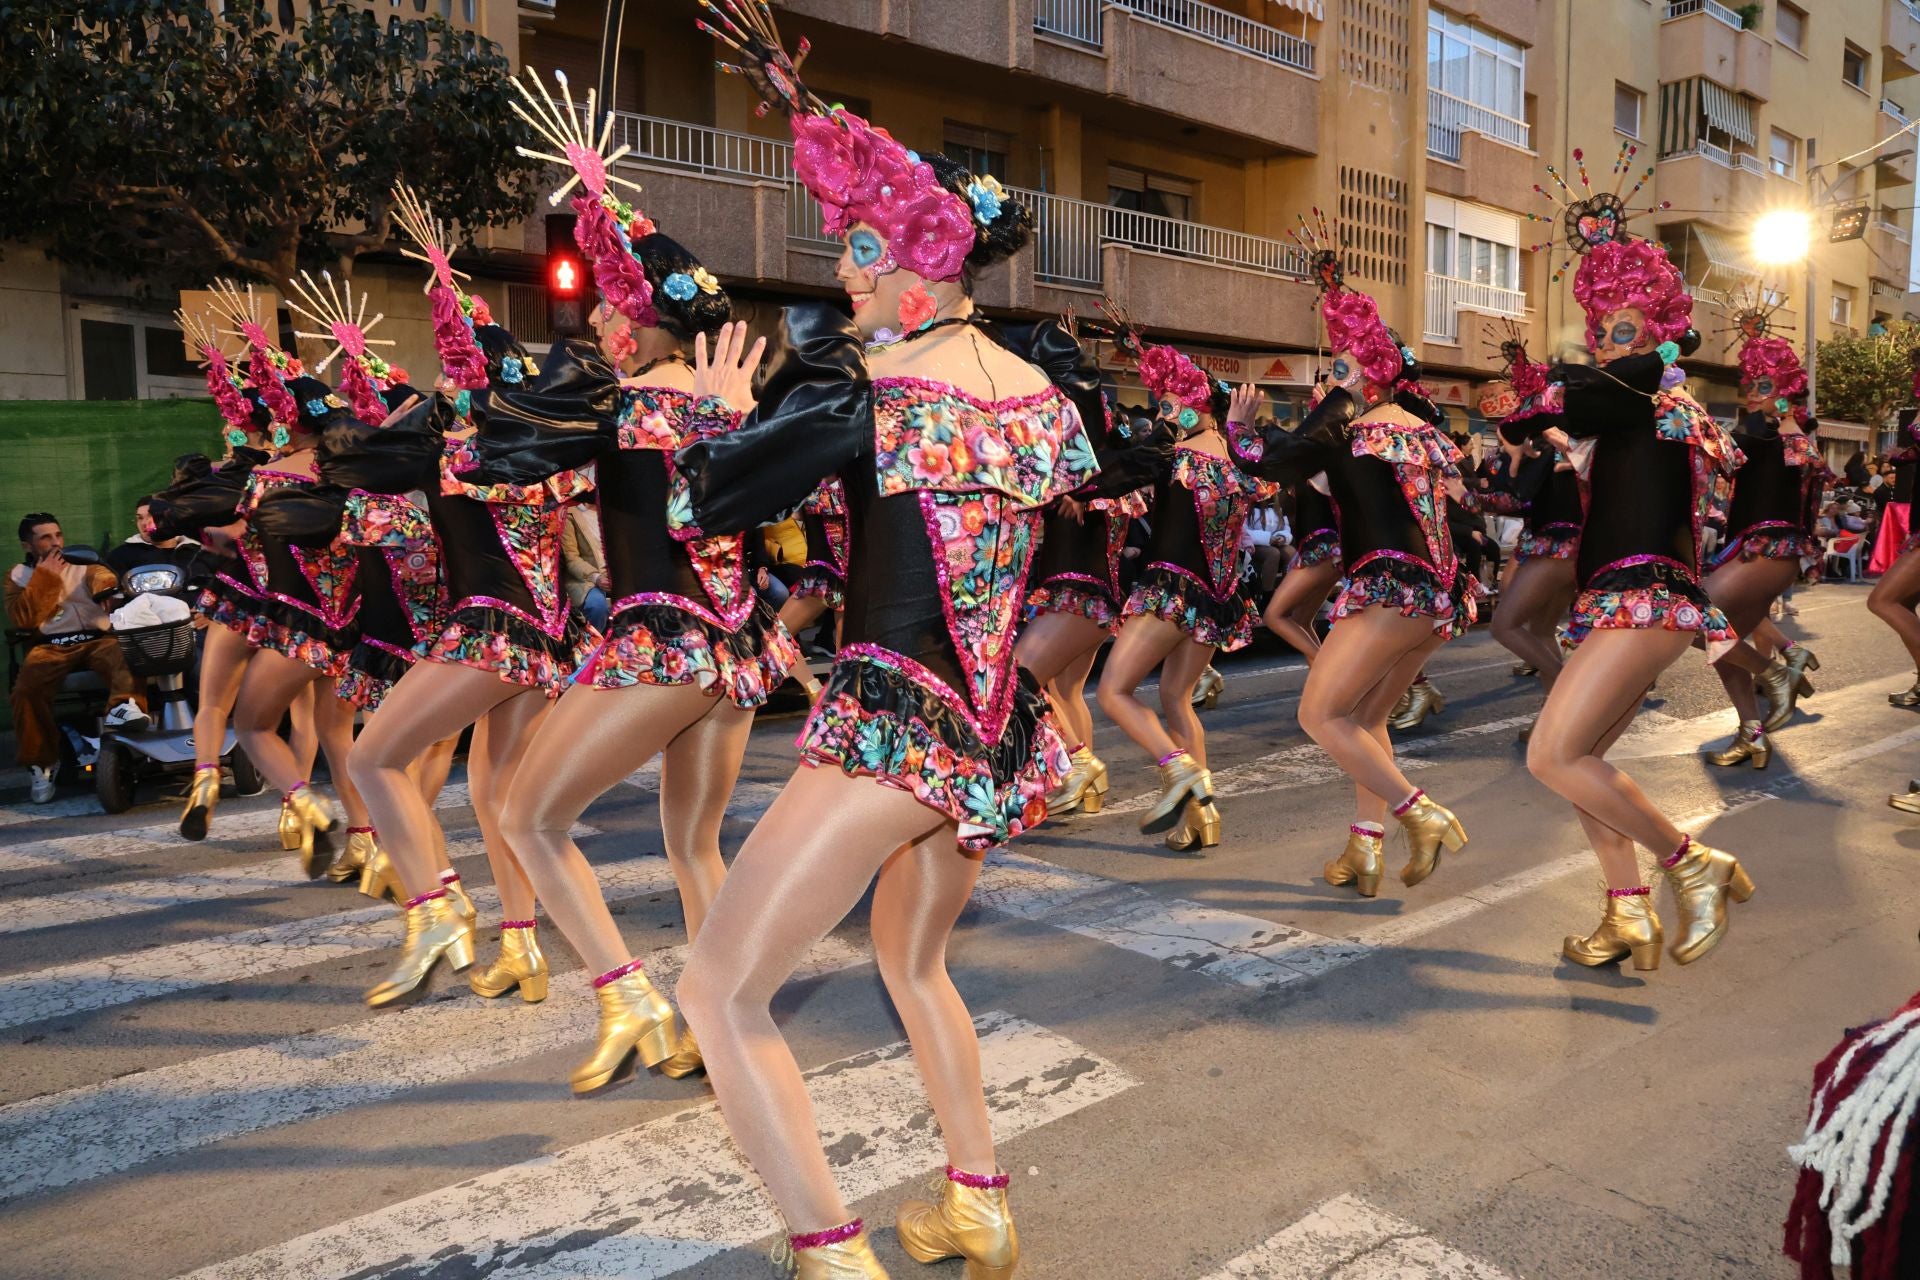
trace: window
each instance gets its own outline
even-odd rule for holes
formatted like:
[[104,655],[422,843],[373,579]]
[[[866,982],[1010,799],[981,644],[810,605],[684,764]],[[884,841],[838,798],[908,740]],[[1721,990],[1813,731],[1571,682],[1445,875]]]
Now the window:
[[1641,125],[1644,94],[1629,86],[1616,82],[1614,105],[1614,127],[1617,132],[1635,139],[1641,138]]
[[1004,178],[1008,169],[1008,159],[1011,147],[1011,136],[998,131],[947,121],[945,127],[943,150],[948,157],[977,175],[990,174]]
[[1524,119],[1525,48],[1488,29],[1482,28],[1437,8],[1430,8],[1428,28],[1429,87],[1515,120]]
[[1773,174],[1791,179],[1796,178],[1798,139],[1775,128],[1771,133],[1769,166]]
[[1439,225],[1428,223],[1428,271],[1436,275],[1506,289],[1518,289],[1518,251],[1516,246],[1497,242]]
[[1853,286],[1836,283],[1831,300],[1830,315],[1830,322],[1837,326],[1851,326],[1856,292]]
[[1868,78],[1869,55],[1863,50],[1849,42],[1845,47],[1843,55],[1843,78],[1847,83],[1864,92],[1867,88]]
[[1191,221],[1195,185],[1188,181],[1145,172],[1118,165],[1109,165],[1108,202],[1110,206],[1187,221]]
[[1797,52],[1803,51],[1805,47],[1805,29],[1807,14],[1802,10],[1782,0],[1776,11],[1776,41]]
[[1428,272],[1442,276],[1452,276],[1452,232],[1450,228],[1429,223],[1427,228],[1428,234]]

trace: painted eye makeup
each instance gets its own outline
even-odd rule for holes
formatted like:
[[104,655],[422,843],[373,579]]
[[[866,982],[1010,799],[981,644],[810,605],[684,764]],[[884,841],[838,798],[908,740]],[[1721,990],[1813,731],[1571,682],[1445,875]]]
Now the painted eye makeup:
[[877,263],[883,255],[883,247],[877,235],[867,230],[856,230],[849,234],[847,241],[854,265],[861,268],[870,267]]
[[1639,335],[1639,327],[1631,321],[1621,321],[1613,326],[1610,337],[1613,343],[1619,346],[1631,346],[1637,339]]
[[1345,359],[1336,359],[1332,365],[1332,374],[1335,381],[1339,383],[1344,383],[1348,381],[1353,369]]
[[1773,394],[1775,385],[1772,379],[1763,377],[1754,384],[1755,391],[1762,396],[1769,396]]

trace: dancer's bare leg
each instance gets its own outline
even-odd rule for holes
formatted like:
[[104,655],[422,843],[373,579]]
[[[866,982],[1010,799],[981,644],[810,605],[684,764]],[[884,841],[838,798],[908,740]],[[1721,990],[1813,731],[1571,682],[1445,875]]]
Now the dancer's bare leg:
[[1092,749],[1093,723],[1091,711],[1085,696],[1085,688],[1100,648],[1096,644],[1071,661],[1047,685],[1049,697],[1063,725],[1068,742]]
[[310,684],[315,727],[321,750],[325,752],[333,787],[346,812],[348,827],[360,828],[373,825],[364,803],[350,776],[350,756],[354,741],[354,723],[358,708],[334,695],[334,680],[325,676]]
[[[1402,657],[1365,696],[1355,710],[1354,719],[1364,726],[1390,760],[1395,757],[1389,729],[1389,717],[1393,706],[1420,673],[1428,659],[1446,640],[1437,633]],[[1397,804],[1404,796],[1390,798],[1374,793],[1356,782],[1356,824],[1364,823],[1384,825],[1388,804]]]
[[1868,608],[1894,631],[1908,652],[1916,670],[1920,672],[1920,616],[1914,611],[1920,603],[1920,549],[1897,558],[1873,589],[1868,599]]
[[[801,1072],[771,1016],[770,1001],[815,944],[829,933],[858,901],[879,868],[898,852],[941,835],[951,841],[952,820],[919,804],[910,794],[846,775],[838,768],[801,766],[744,844],[690,955],[676,993],[683,1013],[700,1042],[709,1076],[734,1140],[765,1183],[793,1232],[822,1230],[851,1219],[832,1177]],[[943,898],[952,884],[937,881]]]
[[[1773,601],[1797,576],[1797,562],[1767,559],[1735,560],[1712,572],[1703,584],[1714,604],[1722,610],[1735,634],[1745,638],[1765,619]],[[1743,725],[1761,720],[1762,716],[1753,678],[1766,670],[1770,660],[1743,640],[1714,663],[1714,667]]]
[[1044,685],[1052,684],[1078,659],[1091,657],[1111,635],[1105,627],[1079,615],[1056,612],[1038,614],[1021,629],[1016,644],[1016,661]]
[[1434,637],[1432,618],[1404,616],[1385,606],[1374,606],[1345,618],[1333,627],[1307,677],[1298,714],[1302,729],[1361,787],[1397,806],[1415,791],[1395,763],[1391,753],[1356,716],[1364,701],[1381,681],[1383,672],[1396,671],[1404,658],[1429,646]]
[[1319,610],[1337,583],[1342,568],[1337,560],[1327,560],[1315,565],[1288,570],[1263,612],[1263,621],[1267,628],[1301,654],[1310,666],[1318,654],[1321,641],[1312,626]]
[[253,651],[241,633],[219,624],[210,624],[206,627],[200,667],[199,698],[194,717],[193,732],[196,766],[217,765],[223,754],[230,715],[236,702],[247,662]]
[[[1776,655],[1793,647],[1794,643],[1768,616],[1757,623],[1745,637],[1762,658],[1770,660]],[[1785,596],[1784,590],[1781,599]]]
[[380,708],[358,738],[349,767],[408,898],[436,889],[439,883],[434,854],[436,825],[430,808],[407,771],[429,748],[474,723],[493,707],[527,691],[521,686],[506,683],[490,672],[463,665],[420,660],[387,693]]
[[503,920],[533,920],[536,903],[534,890],[501,823],[501,814],[528,749],[553,702],[539,689],[521,689],[516,695],[488,709],[476,730],[468,765],[470,789],[490,868],[501,898]]
[[311,777],[318,754],[320,741],[316,711],[317,681],[306,686],[296,695],[287,709],[289,725],[288,745],[297,763],[297,770],[302,777]]
[[815,625],[827,610],[828,606],[826,599],[816,596],[789,596],[778,613],[778,619],[794,636]]
[[1215,656],[1216,647],[1185,638],[1162,662],[1159,688],[1162,718],[1168,734],[1203,767],[1207,766],[1204,729],[1193,705],[1192,695],[1201,675]]
[[433,825],[435,864],[440,871],[451,867],[446,852],[444,829],[437,816],[437,800],[449,777],[460,736],[456,731],[431,747],[408,768],[407,773],[419,791]]
[[[1633,840],[1576,806],[1576,813],[1609,886],[1615,888],[1639,887],[1644,882]],[[1646,695],[1643,691],[1641,698],[1628,707],[1593,747],[1593,755],[1602,757],[1635,718]]]
[[1144,614],[1127,617],[1108,656],[1096,697],[1103,711],[1154,760],[1160,760],[1177,749],[1177,744],[1153,711],[1135,693],[1140,683],[1180,646],[1189,643],[1185,633],[1174,624],[1156,616]]
[[1574,562],[1535,557],[1521,563],[1502,592],[1492,623],[1493,638],[1517,657],[1538,670],[1540,682],[1550,691],[1563,663],[1562,654],[1553,629],[1571,601],[1574,576]]
[[712,709],[674,736],[663,751],[661,771],[660,808],[665,851],[679,891],[690,943],[696,939],[727,874],[720,847],[720,832],[750,738],[754,712],[723,697],[707,698]]
[[273,649],[258,649],[247,662],[232,718],[238,739],[252,761],[271,786],[284,794],[309,780],[289,744],[278,736],[280,721],[297,694],[315,684],[322,677],[313,668]]

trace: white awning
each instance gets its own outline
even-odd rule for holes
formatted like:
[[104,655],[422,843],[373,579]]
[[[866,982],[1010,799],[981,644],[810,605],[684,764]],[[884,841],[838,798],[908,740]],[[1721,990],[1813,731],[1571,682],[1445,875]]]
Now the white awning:
[[1323,5],[1322,0],[1271,0],[1271,2],[1297,11],[1316,20],[1323,20]]
[[1858,442],[1863,444],[1872,443],[1872,434],[1866,426],[1862,424],[1820,417],[1817,433],[1818,437],[1824,440],[1834,441],[1841,440]]
[[1750,105],[1746,99],[1709,80],[1701,79],[1700,84],[1702,110],[1712,126],[1751,146],[1756,144],[1756,136],[1753,128]]
[[1705,253],[1710,267],[1729,274],[1756,281],[1762,272],[1736,240],[1703,223],[1694,223],[1690,224]]

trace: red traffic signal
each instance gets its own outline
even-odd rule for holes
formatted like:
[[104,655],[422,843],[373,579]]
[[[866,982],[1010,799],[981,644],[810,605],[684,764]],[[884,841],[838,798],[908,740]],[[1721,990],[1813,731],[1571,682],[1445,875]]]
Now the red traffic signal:
[[566,254],[554,254],[549,256],[548,273],[549,292],[556,298],[574,298],[579,296],[584,282],[584,270],[580,260]]

